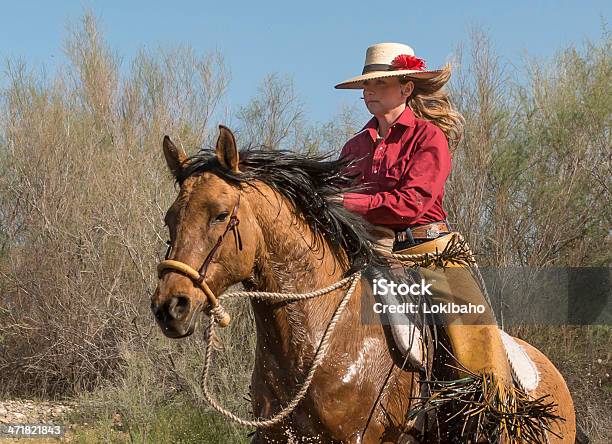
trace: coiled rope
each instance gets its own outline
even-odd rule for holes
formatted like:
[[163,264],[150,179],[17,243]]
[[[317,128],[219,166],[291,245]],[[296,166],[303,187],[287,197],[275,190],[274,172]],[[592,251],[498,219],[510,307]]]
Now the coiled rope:
[[276,301],[293,300],[303,300],[322,296],[340,288],[349,282],[351,284],[345,295],[337,307],[320,342],[311,367],[304,381],[292,400],[278,413],[267,419],[260,418],[253,420],[243,419],[221,406],[217,400],[212,396],[207,385],[210,366],[212,360],[213,336],[218,317],[224,312],[220,304],[211,311],[211,321],[207,330],[207,346],[202,374],[201,383],[204,397],[215,410],[243,426],[270,427],[280,422],[290,414],[304,397],[312,381],[315,372],[327,353],[330,337],[338,321],[356,288],[362,273],[358,271],[352,275],[337,282],[325,288],[304,294],[290,293],[260,292],[239,292],[224,294],[219,297],[219,302],[230,297],[244,297],[260,299],[267,299]]

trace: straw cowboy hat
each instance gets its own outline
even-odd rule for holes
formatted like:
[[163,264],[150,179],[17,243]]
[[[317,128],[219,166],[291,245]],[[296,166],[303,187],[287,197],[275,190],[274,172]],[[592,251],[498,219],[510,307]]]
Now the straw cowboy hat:
[[441,73],[441,70],[427,70],[423,59],[414,56],[414,51],[410,46],[398,43],[380,43],[369,47],[366,52],[366,56],[362,75],[351,78],[335,85],[335,89],[359,89],[363,88],[362,82],[366,80],[386,77],[407,76],[415,78],[426,79],[432,78]]

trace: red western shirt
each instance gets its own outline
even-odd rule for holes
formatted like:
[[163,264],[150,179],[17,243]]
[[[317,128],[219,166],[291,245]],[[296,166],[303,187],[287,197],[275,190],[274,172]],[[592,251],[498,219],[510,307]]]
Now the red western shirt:
[[450,172],[451,160],[447,139],[441,129],[431,122],[416,118],[412,110],[407,107],[393,124],[384,139],[377,142],[377,120],[373,117],[363,129],[347,142],[343,148],[340,157],[362,159],[346,172],[358,175],[353,185],[366,185],[366,190],[362,193],[344,193],[344,207],[350,211],[360,214],[371,223],[396,230],[443,220],[448,216],[442,206],[445,182]]

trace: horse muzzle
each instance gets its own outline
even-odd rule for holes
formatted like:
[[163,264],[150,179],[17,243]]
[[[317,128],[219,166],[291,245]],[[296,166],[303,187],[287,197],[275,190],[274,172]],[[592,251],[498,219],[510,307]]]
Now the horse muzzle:
[[166,336],[172,338],[180,338],[188,336],[192,334],[197,326],[200,311],[199,307],[192,307],[192,302],[186,295],[178,294],[173,296],[168,300],[157,302],[155,296],[151,304],[151,309],[156,321]]

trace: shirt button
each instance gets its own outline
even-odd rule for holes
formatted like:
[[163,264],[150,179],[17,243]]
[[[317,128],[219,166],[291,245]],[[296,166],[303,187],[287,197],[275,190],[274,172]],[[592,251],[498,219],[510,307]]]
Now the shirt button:
[[377,169],[374,169],[373,172],[376,173],[377,173]]
[[379,150],[383,150],[383,147],[381,146],[380,145]]

